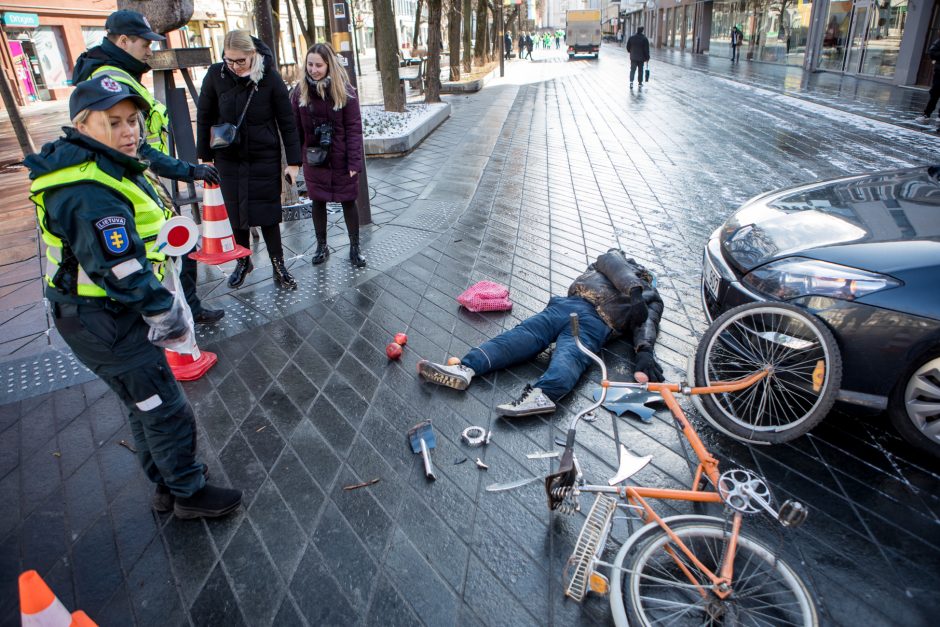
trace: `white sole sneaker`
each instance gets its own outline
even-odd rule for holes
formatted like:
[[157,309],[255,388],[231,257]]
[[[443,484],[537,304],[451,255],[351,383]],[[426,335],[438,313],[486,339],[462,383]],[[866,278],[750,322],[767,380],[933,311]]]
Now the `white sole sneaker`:
[[466,376],[462,376],[450,370],[454,366],[444,366],[425,360],[420,360],[417,365],[417,369],[420,376],[425,380],[432,383],[458,390],[466,390],[471,381],[472,375]]

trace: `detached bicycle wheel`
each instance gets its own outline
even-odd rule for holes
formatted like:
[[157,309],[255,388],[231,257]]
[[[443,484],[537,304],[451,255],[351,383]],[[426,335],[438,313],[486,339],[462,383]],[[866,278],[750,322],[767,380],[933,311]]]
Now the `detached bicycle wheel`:
[[[739,535],[734,562],[732,592],[727,598],[721,599],[711,591],[711,581],[664,532],[659,530],[637,546],[629,563],[623,594],[631,626],[668,625],[682,626],[721,625],[786,625],[814,627],[819,624],[812,596],[794,570],[759,542],[743,534]],[[720,570],[730,532],[720,524],[691,522],[672,526],[672,530],[705,567],[716,573]]]
[[825,417],[833,405],[841,382],[842,366],[837,344],[830,331],[819,319],[792,305],[781,303],[750,303],[730,310],[717,318],[707,330],[697,348],[694,366],[695,386],[707,386],[718,382],[740,379],[766,368],[770,368],[770,374],[752,386],[737,392],[698,396],[706,418],[720,430],[736,438],[767,443],[779,443],[791,440],[808,432]]

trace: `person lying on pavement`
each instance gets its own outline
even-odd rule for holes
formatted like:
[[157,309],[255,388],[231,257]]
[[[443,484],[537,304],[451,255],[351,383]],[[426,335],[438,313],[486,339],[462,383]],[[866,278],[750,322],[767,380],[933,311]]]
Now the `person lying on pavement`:
[[649,271],[618,248],[599,256],[571,285],[566,296],[553,296],[543,311],[470,351],[455,365],[437,364],[424,359],[418,363],[418,373],[425,381],[459,390],[465,390],[474,378],[530,360],[555,343],[548,368],[538,380],[524,387],[519,397],[496,407],[498,416],[519,417],[555,412],[556,402],[571,391],[592,360],[578,349],[571,331],[569,314],[578,313],[580,325],[580,340],[592,352],[598,353],[609,338],[616,335],[631,338],[636,354],[634,379],[639,382],[662,381],[663,371],[655,359],[653,350],[664,305],[655,286],[655,279]]

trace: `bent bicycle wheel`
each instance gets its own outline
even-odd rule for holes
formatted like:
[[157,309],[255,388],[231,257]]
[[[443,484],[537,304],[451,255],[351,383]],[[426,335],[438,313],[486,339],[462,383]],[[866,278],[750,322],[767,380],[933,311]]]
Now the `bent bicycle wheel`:
[[[631,625],[759,625],[816,627],[818,620],[812,596],[794,570],[760,542],[742,534],[738,538],[730,595],[723,600],[711,591],[711,581],[673,541],[665,532],[660,530],[642,541],[633,552],[627,571],[623,594]],[[722,524],[690,522],[676,525],[670,528],[705,567],[716,573],[720,570],[730,533]]]
[[739,439],[768,443],[782,443],[805,434],[823,419],[834,403],[841,382],[842,366],[837,344],[829,329],[819,319],[792,305],[781,303],[750,303],[730,310],[717,318],[707,330],[697,348],[694,366],[695,386],[705,386],[746,377],[765,368],[769,369],[768,376],[748,388],[734,392],[698,396],[707,419],[720,430]]

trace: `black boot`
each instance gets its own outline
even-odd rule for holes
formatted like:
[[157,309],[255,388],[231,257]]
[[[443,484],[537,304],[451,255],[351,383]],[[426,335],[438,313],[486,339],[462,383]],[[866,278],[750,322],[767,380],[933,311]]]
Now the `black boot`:
[[242,495],[241,491],[213,486],[208,484],[190,497],[176,497],[173,510],[176,517],[181,519],[206,518],[211,518],[224,516],[237,510],[241,503]]
[[274,279],[277,284],[284,288],[291,289],[297,289],[297,284],[295,280],[289,272],[285,265],[282,257],[271,257],[273,276]]
[[236,267],[233,271],[228,280],[228,286],[232,288],[239,288],[244,282],[246,277],[253,269],[253,265],[250,256],[247,257],[238,258]]
[[312,260],[312,265],[318,265],[326,261],[330,253],[329,249],[326,244],[326,240],[317,238],[317,247]]
[[366,267],[367,263],[366,259],[361,255],[360,251],[359,236],[350,236],[350,244],[349,257],[352,264],[356,267],[361,268]]
[[[152,506],[155,511],[162,513],[172,511],[175,500],[176,499],[165,484],[157,484],[152,500]],[[202,470],[204,478],[208,481],[209,475],[209,469],[207,464],[202,464]]]

